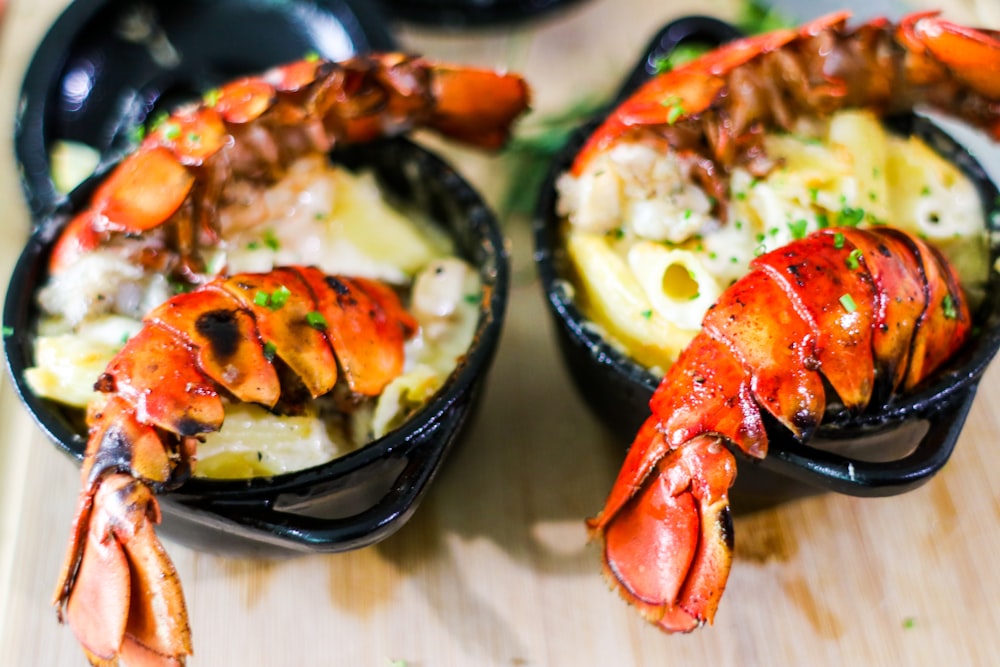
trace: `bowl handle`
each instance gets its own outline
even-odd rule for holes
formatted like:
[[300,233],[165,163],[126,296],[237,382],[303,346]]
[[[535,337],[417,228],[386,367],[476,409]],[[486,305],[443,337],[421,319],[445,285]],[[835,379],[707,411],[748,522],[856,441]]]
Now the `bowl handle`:
[[847,458],[831,452],[800,444],[790,448],[773,448],[759,465],[770,470],[824,489],[853,496],[872,497],[888,496],[903,493],[922,485],[940,470],[950,458],[976,394],[977,385],[972,384],[947,408],[930,418],[929,428],[915,448],[907,455],[899,459],[881,462],[870,462]]
[[[292,551],[313,552],[342,552],[371,545],[387,537],[404,524],[416,508],[418,502],[437,468],[438,461],[429,461],[421,457],[412,458],[387,492],[374,504],[359,513],[346,517],[327,518],[274,509],[273,505],[248,508],[228,507],[216,507],[211,511],[218,517],[234,525],[237,532]],[[440,450],[436,450],[434,458],[439,459]]]
[[257,541],[265,541],[288,550],[306,552],[341,552],[368,546],[388,537],[405,523],[416,509],[424,493],[437,472],[447,453],[456,441],[468,416],[466,411],[453,407],[442,411],[432,425],[419,433],[402,448],[392,453],[405,458],[405,463],[386,491],[377,501],[355,514],[333,517],[325,517],[274,508],[277,498],[271,498],[267,503],[250,506],[217,504],[210,510],[215,517],[230,524],[230,528]]

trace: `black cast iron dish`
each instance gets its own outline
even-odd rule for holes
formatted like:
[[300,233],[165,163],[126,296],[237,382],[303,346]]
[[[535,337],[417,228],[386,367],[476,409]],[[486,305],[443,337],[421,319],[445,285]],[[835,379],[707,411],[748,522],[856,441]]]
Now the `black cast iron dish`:
[[[477,268],[483,288],[478,326],[473,345],[437,395],[402,427],[354,452],[317,467],[273,477],[239,481],[192,479],[174,493],[160,497],[164,518],[160,533],[189,545],[216,552],[272,556],[297,551],[343,551],[372,544],[390,535],[410,517],[471,413],[494,355],[507,304],[509,262],[498,223],[479,195],[459,174],[432,153],[403,138],[345,148],[334,153],[331,158],[350,167],[373,169],[384,191],[400,202],[424,212],[441,223],[456,242],[460,254]],[[79,209],[102,178],[98,173],[65,198],[50,200],[48,175],[26,175],[25,189],[38,195],[33,203],[55,211],[37,218],[38,222],[14,270],[3,314],[7,365],[18,394],[40,427],[60,449],[79,462],[85,446],[79,415],[33,395],[24,382],[23,370],[32,364],[34,328],[37,317],[34,294],[45,279],[47,263],[53,241],[74,210]],[[44,123],[27,137],[22,123],[19,145],[23,159],[25,146],[45,146]],[[90,131],[100,132],[100,123],[93,124]],[[29,81],[25,88],[40,87]]]
[[[1000,275],[991,270],[987,300],[974,316],[977,332],[962,352],[915,393],[894,399],[886,409],[851,419],[844,414],[830,413],[809,446],[798,443],[781,427],[769,428],[769,454],[762,462],[739,456],[739,473],[732,494],[735,508],[746,510],[769,506],[799,496],[828,490],[858,496],[881,496],[897,494],[915,488],[937,473],[950,457],[976,393],[979,380],[1000,345]],[[566,290],[566,260],[561,249],[559,217],[556,213],[555,179],[568,169],[581,146],[603,119],[599,117],[577,130],[554,161],[540,195],[535,217],[535,259],[551,314],[555,320],[559,346],[572,379],[588,405],[626,446],[649,414],[648,403],[660,379],[594,333]],[[611,109],[652,76],[657,62],[681,44],[719,45],[741,35],[734,27],[710,17],[688,17],[668,24],[656,35],[636,69],[631,73]],[[926,119],[910,115],[889,120],[891,128],[903,134],[916,134],[958,166],[976,184],[985,207],[992,207],[997,200],[997,189],[980,165],[965,150]],[[991,234],[991,266],[1000,251],[994,236],[998,219],[989,208],[986,216]]]
[[15,148],[31,213],[37,218],[52,214],[62,198],[52,181],[49,151],[58,140],[82,142],[98,150],[106,164],[117,161],[131,146],[134,128],[160,110],[170,110],[179,103],[200,98],[204,92],[243,75],[261,72],[272,66],[301,59],[311,52],[335,61],[365,51],[390,51],[399,48],[371,4],[362,0],[212,0],[74,0],[50,28],[29,65],[22,88],[15,130]]

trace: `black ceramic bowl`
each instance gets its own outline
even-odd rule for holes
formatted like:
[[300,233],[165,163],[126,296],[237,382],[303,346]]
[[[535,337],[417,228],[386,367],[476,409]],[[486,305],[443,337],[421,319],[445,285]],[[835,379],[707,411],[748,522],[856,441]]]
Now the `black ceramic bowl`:
[[[735,507],[744,510],[769,506],[788,499],[827,490],[859,496],[881,496],[902,493],[925,482],[945,465],[956,443],[982,375],[1000,345],[1000,276],[991,270],[987,300],[974,315],[976,333],[961,353],[914,393],[896,398],[884,409],[853,418],[831,413],[807,446],[796,441],[780,426],[768,429],[769,454],[762,462],[738,455],[739,474],[732,492]],[[649,413],[648,402],[661,379],[604,340],[592,329],[566,289],[568,270],[561,244],[561,219],[556,213],[555,179],[566,170],[602,116],[578,129],[553,163],[541,191],[535,215],[535,256],[541,282],[556,326],[559,346],[572,379],[589,406],[626,446]],[[623,87],[613,107],[652,76],[656,62],[682,44],[696,43],[715,46],[740,36],[732,26],[712,18],[689,17],[668,24],[656,36]],[[991,208],[997,200],[997,188],[970,154],[925,118],[909,116],[889,119],[890,126],[901,134],[916,134],[970,177],[980,192],[991,234],[991,261],[1000,253],[994,232],[998,221]]]
[[[477,193],[457,172],[430,152],[403,138],[356,146],[333,154],[333,159],[350,167],[372,169],[384,191],[394,199],[429,214],[455,239],[459,253],[477,268],[483,289],[478,327],[471,348],[434,398],[399,429],[351,453],[320,466],[275,477],[233,481],[195,478],[161,499],[164,535],[202,549],[260,554],[278,550],[341,551],[368,545],[388,536],[409,518],[465,423],[492,362],[505,313],[508,294],[508,257],[497,221]],[[44,280],[53,239],[101,178],[96,176],[76,190],[55,215],[43,221],[28,242],[14,270],[4,310],[3,326],[13,333],[4,339],[7,364],[17,392],[41,428],[62,451],[81,461],[85,444],[78,415],[33,394],[24,379],[24,370],[32,364],[34,331],[37,315],[34,293]]]
[[[326,54],[330,51],[311,39],[321,28],[351,37],[343,47],[359,51],[392,46],[362,30],[350,4],[342,2],[221,2],[209,5],[199,1],[146,3],[162,12],[162,25],[176,45],[192,45],[190,50],[180,49],[183,66],[165,69],[149,61],[129,62],[130,44],[101,31],[102,21],[143,3],[120,0],[77,0],[51,30],[28,71],[16,141],[26,191],[36,224],[11,278],[3,315],[6,360],[15,388],[42,430],[68,456],[81,461],[85,445],[78,414],[35,396],[25,384],[23,370],[32,363],[36,310],[34,292],[43,283],[53,240],[74,211],[82,207],[102,177],[94,176],[64,198],[53,191],[46,150],[57,138],[82,141],[101,150],[105,174],[123,149],[119,144],[130,132],[123,118],[165,106],[171,92],[218,85],[232,74],[255,71],[313,50]],[[344,148],[330,158],[349,167],[372,169],[386,193],[436,220],[455,240],[459,254],[477,267],[483,290],[477,331],[471,348],[439,392],[402,427],[360,449],[321,466],[269,478],[235,481],[192,479],[175,492],[161,497],[164,536],[213,552],[274,556],[297,551],[342,551],[369,545],[389,536],[411,516],[470,415],[496,349],[508,299],[508,256],[497,221],[475,190],[455,170],[432,153],[403,138]],[[92,59],[102,63],[82,109],[68,108],[61,92],[68,75]],[[205,47],[196,38],[206,25],[181,21],[177,17],[205,15],[230,18],[223,32],[243,50],[231,46]],[[148,104],[130,108],[125,116],[100,112],[133,99],[137,90]],[[216,14],[229,5],[236,14]],[[256,39],[264,42],[256,51],[251,47]],[[343,21],[338,31],[330,23]]]

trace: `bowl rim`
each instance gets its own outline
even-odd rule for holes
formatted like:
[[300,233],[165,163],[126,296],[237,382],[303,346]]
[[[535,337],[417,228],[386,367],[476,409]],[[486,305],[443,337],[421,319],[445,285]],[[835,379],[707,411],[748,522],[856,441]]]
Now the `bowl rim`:
[[[836,431],[825,420],[817,434],[830,439],[847,439],[937,407],[936,412],[949,408],[958,424],[931,424],[931,431],[910,456],[894,461],[877,463],[836,455],[801,442],[787,448],[772,439],[767,457],[762,460],[752,459],[739,451],[739,460],[805,480],[810,484],[853,495],[885,495],[903,492],[923,483],[946,463],[976,391],[978,382],[1000,347],[1000,292],[997,272],[990,269],[988,297],[976,313],[982,327],[972,348],[968,347],[935,373],[933,382],[928,382],[876,414],[865,414],[838,426]],[[694,15],[671,21],[658,31],[610,104],[576,129],[552,162],[541,189],[533,217],[536,268],[552,317],[574,343],[589,350],[593,363],[628,385],[636,386],[651,397],[661,379],[586,325],[588,321],[573,299],[568,279],[559,273],[559,217],[556,211],[556,180],[566,171],[583,143],[609,113],[656,72],[657,61],[682,44],[698,42],[714,47],[744,36],[737,28],[718,18]],[[933,134],[935,142],[942,141],[955,151],[953,161],[974,181],[983,202],[992,261],[1000,249],[1000,216],[991,207],[997,200],[997,186],[968,150],[928,119],[907,114],[894,120],[909,125],[909,132]]]

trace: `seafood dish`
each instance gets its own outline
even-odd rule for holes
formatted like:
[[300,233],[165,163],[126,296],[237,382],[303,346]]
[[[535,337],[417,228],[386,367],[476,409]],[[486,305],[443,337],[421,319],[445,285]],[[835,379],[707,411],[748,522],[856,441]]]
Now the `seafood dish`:
[[528,108],[529,91],[517,75],[435,63],[410,55],[382,52],[334,62],[312,57],[230,82],[148,124],[135,149],[103,176],[87,203],[59,228],[48,258],[46,283],[39,290],[35,366],[24,371],[28,387],[79,412],[87,434],[81,493],[55,601],[61,619],[69,623],[92,665],[181,665],[193,651],[184,600],[176,571],[153,529],[161,521],[157,496],[180,488],[206,462],[204,473],[226,477],[267,476],[316,465],[393,431],[432,397],[469,349],[486,289],[473,266],[457,255],[435,223],[391,206],[370,177],[329,162],[328,153],[419,128],[486,150],[502,147],[516,118]]
[[[996,33],[955,25],[932,12],[850,26],[843,11],[795,28],[739,39],[682,65],[653,75],[609,113],[583,141],[564,174],[552,180],[565,277],[561,286],[588,320],[570,325],[595,332],[661,378],[602,510],[586,524],[602,548],[604,573],[614,589],[654,625],[667,632],[688,632],[713,621],[730,571],[734,539],[729,496],[739,461],[763,465],[775,440],[808,451],[811,440],[830,422],[879,424],[900,399],[923,392],[981,336],[982,309],[993,307],[988,284],[994,275],[984,203],[977,185],[918,138],[885,131],[886,117],[926,106],[1000,138],[1000,90],[994,77],[1000,46]],[[997,349],[992,344],[969,377],[978,377]]]

